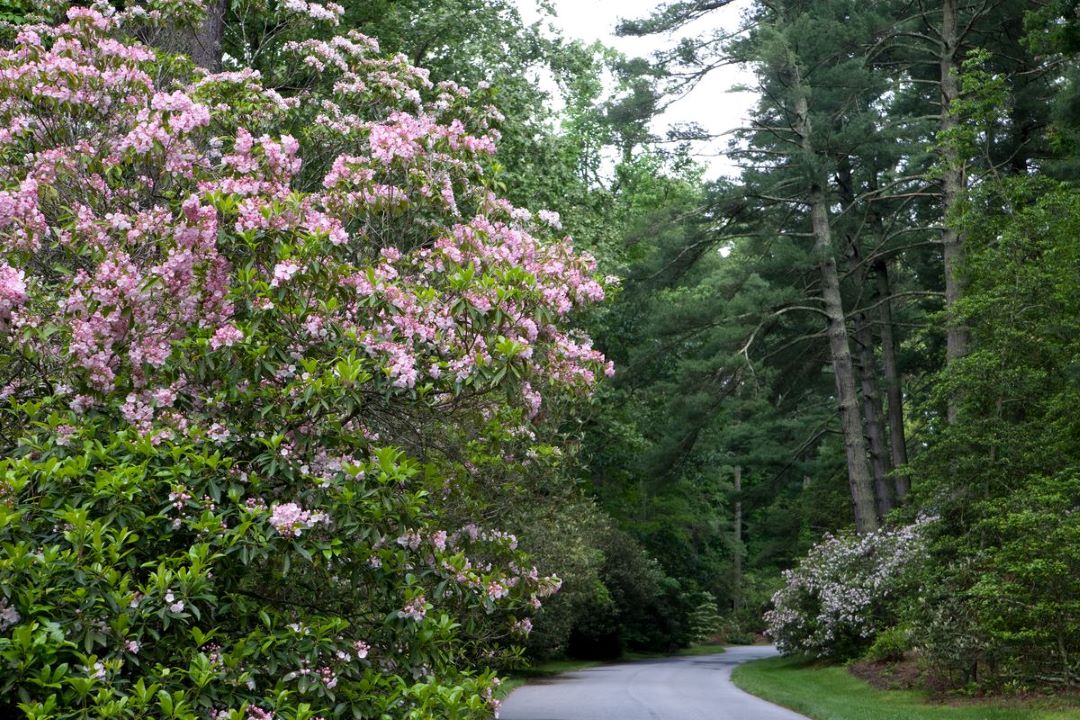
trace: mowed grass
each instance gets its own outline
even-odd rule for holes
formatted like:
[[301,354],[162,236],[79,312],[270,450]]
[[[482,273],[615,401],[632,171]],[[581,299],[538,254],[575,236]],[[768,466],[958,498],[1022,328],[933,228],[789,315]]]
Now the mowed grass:
[[1023,705],[1005,701],[997,705],[985,702],[950,705],[931,702],[925,693],[914,691],[888,691],[878,690],[852,675],[843,667],[822,665],[794,658],[771,658],[744,664],[735,669],[732,678],[736,686],[748,692],[818,720],[1079,720],[1080,704],[1066,700],[1027,703]]

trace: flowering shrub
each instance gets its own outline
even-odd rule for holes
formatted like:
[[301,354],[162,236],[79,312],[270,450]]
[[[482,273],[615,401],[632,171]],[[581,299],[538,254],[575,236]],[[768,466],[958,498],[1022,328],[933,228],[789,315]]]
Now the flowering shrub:
[[[488,717],[496,707],[493,673],[479,670],[532,628],[528,616],[560,583],[532,569],[511,535],[473,523],[441,528],[432,501],[478,468],[467,459],[470,442],[496,448],[501,437],[524,438],[547,398],[586,390],[608,366],[586,337],[565,330],[568,314],[603,297],[591,259],[552,235],[551,216],[534,217],[493,195],[485,169],[497,142],[496,113],[450,82],[435,86],[402,58],[382,58],[373,40],[357,34],[289,43],[280,50],[312,70],[312,81],[291,97],[264,89],[252,70],[208,75],[131,39],[149,23],[172,18],[167,1],[113,15],[97,8],[72,8],[59,26],[23,26],[13,47],[0,52],[0,604],[0,714],[44,718]],[[337,7],[327,3],[284,3],[281,11],[334,22]]]
[[927,527],[934,519],[921,516],[915,523],[898,528],[886,528],[863,536],[839,537],[828,535],[812,548],[796,569],[784,572],[785,586],[773,595],[773,609],[766,613],[767,632],[784,654],[801,652],[820,657],[853,657],[869,647],[878,633],[892,627],[897,621],[897,603],[915,581],[915,572],[920,569],[928,556]]

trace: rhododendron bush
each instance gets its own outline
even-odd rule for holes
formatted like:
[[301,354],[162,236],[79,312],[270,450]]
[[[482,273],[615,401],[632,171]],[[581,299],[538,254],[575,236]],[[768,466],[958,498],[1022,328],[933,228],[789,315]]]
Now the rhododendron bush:
[[[382,58],[374,41],[356,34],[289,43],[281,49],[311,80],[291,96],[265,90],[257,74],[243,69],[210,75],[133,39],[168,3],[121,13],[75,7],[58,27],[24,26],[12,48],[0,52],[0,498],[0,714],[44,718],[488,717],[497,706],[489,666],[531,627],[528,616],[560,583],[531,567],[512,537],[480,521],[440,527],[437,503],[483,469],[469,460],[469,447],[505,453],[529,446],[531,422],[557,397],[587,390],[608,367],[586,338],[566,329],[570,313],[603,297],[591,259],[557,236],[558,217],[519,210],[493,194],[486,170],[497,140],[497,111],[454,84],[433,85],[401,57]],[[284,3],[312,22],[335,19],[329,3]],[[505,467],[534,460],[506,453]]]
[[869,647],[878,634],[893,627],[900,619],[900,602],[918,588],[919,575],[929,556],[927,529],[935,519],[921,516],[915,523],[897,528],[886,528],[861,536],[827,536],[810,550],[797,568],[784,572],[785,585],[772,597],[773,608],[765,616],[769,635],[782,653],[805,653],[820,657],[855,657]]

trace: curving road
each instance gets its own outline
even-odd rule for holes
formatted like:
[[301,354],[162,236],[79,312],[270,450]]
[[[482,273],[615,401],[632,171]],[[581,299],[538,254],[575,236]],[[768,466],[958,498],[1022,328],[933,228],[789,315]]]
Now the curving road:
[[601,666],[530,683],[513,691],[505,701],[500,715],[503,720],[807,720],[803,716],[757,698],[737,689],[730,681],[731,670],[737,665],[747,661],[774,655],[776,650],[768,646],[730,647],[724,654],[693,657],[671,658]]

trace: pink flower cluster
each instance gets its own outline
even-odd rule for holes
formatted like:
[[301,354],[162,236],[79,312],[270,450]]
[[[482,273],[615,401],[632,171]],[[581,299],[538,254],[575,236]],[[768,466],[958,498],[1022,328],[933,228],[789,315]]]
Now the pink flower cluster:
[[295,261],[284,261],[276,264],[273,269],[272,274],[271,287],[278,287],[289,282],[300,270],[300,266]]
[[282,4],[283,9],[318,21],[328,22],[333,25],[337,25],[340,18],[345,12],[341,5],[331,2],[322,4],[300,0],[286,0]]
[[[373,57],[374,43],[360,35],[297,44],[293,49],[343,77],[338,99],[321,104],[326,115],[315,130],[328,138],[366,135],[371,157],[342,153],[331,161],[320,192],[297,198],[291,186],[301,167],[300,142],[287,135],[277,139],[237,127],[229,148],[215,160],[197,148],[216,111],[213,103],[192,99],[217,87],[202,80],[188,90],[157,91],[146,68],[153,53],[104,39],[96,45],[85,41],[89,26],[99,33],[113,21],[82,9],[56,31],[58,41],[46,50],[39,43],[0,53],[0,64],[12,69],[0,82],[45,88],[5,110],[10,125],[24,129],[7,140],[17,145],[45,121],[41,97],[49,98],[48,113],[95,117],[101,126],[94,139],[115,138],[113,143],[74,142],[84,156],[99,156],[104,167],[117,170],[155,165],[192,193],[177,212],[161,205],[144,206],[135,184],[118,184],[77,167],[65,146],[33,155],[17,192],[0,193],[0,226],[16,247],[37,248],[47,225],[38,205],[39,182],[76,183],[68,192],[88,200],[78,207],[74,228],[53,227],[60,244],[73,252],[97,247],[103,259],[77,274],[60,308],[71,332],[68,352],[91,390],[110,393],[121,376],[145,386],[184,338],[206,332],[210,349],[220,352],[247,339],[233,318],[236,309],[228,299],[232,268],[218,241],[227,226],[242,234],[312,235],[330,240],[325,254],[282,260],[263,270],[271,288],[298,294],[309,290],[292,284],[305,268],[316,266],[337,277],[342,294],[335,313],[298,319],[312,344],[353,336],[392,388],[407,392],[427,382],[456,394],[510,362],[529,374],[519,396],[530,418],[538,416],[543,388],[553,385],[587,387],[606,364],[585,338],[567,335],[556,323],[574,309],[604,298],[590,257],[576,254],[568,240],[553,242],[534,237],[525,225],[530,215],[491,195],[473,182],[469,157],[494,151],[495,134],[482,115],[445,118],[469,93],[450,83],[439,86],[435,103],[417,105],[417,112],[389,111],[383,120],[359,120],[351,103],[371,104],[369,90],[377,86],[389,93],[388,106],[432,87],[424,72],[400,60]],[[478,211],[469,221],[428,227],[429,240],[403,252],[388,246],[369,264],[363,245],[379,233],[385,203],[430,205],[437,216],[455,217],[467,198]],[[25,268],[0,259],[0,318],[27,299]],[[226,196],[235,200],[232,224],[215,206]],[[56,67],[81,78],[78,87],[57,79]],[[474,278],[467,289],[457,287],[455,277],[466,270]],[[256,77],[222,78],[257,88]],[[149,418],[127,412],[144,432]],[[540,219],[557,228],[557,215],[544,212]]]
[[411,619],[418,623],[423,620],[427,611],[426,604],[426,600],[422,594],[408,602],[401,611],[398,612],[398,616],[403,619]]
[[0,326],[10,318],[12,311],[27,300],[27,289],[24,272],[5,263],[0,263]]
[[[4,234],[5,240],[12,248],[34,250],[39,247],[41,239],[47,228],[47,221],[39,206],[38,197],[39,184],[37,178],[29,177],[22,180],[17,191],[0,190],[0,229]],[[0,147],[18,140],[21,135],[9,134],[5,136],[0,134]],[[28,124],[28,118],[16,116],[11,122],[26,128]]]
[[19,622],[21,618],[17,610],[4,599],[0,599],[0,631],[4,631]]
[[211,349],[216,350],[225,347],[229,347],[243,340],[244,336],[243,332],[231,324],[227,324],[218,328],[214,333],[209,342]]
[[300,537],[303,531],[321,523],[324,524],[330,522],[326,513],[307,511],[296,503],[272,504],[269,521],[272,527],[281,535],[285,537]]

